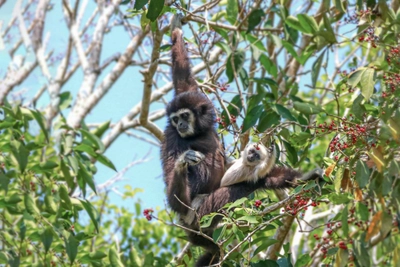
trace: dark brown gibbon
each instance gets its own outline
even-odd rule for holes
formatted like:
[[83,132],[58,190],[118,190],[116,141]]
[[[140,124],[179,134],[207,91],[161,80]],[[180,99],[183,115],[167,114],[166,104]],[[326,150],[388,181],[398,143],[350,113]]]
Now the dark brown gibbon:
[[[166,184],[167,199],[171,209],[178,213],[182,224],[186,227],[196,231],[200,229],[193,208],[200,217],[213,212],[216,212],[226,204],[248,195],[258,189],[274,189],[291,187],[296,180],[301,178],[301,174],[295,170],[279,167],[269,166],[266,174],[261,172],[257,181],[248,182],[247,177],[237,183],[220,188],[221,181],[225,170],[225,158],[223,149],[215,129],[215,113],[213,104],[198,88],[197,84],[191,73],[190,63],[183,39],[181,27],[181,16],[175,15],[171,24],[172,50],[172,68],[173,84],[175,88],[175,96],[167,107],[167,124],[164,134],[165,138],[162,144],[161,155],[164,179]],[[196,261],[196,266],[207,266],[218,263],[220,255],[219,247],[213,242],[206,238],[191,231],[187,231],[189,241],[194,245],[203,247],[207,252]],[[211,237],[214,229],[220,218],[213,220],[212,226],[206,229],[202,229],[203,233]],[[227,172],[236,174],[233,170]]]

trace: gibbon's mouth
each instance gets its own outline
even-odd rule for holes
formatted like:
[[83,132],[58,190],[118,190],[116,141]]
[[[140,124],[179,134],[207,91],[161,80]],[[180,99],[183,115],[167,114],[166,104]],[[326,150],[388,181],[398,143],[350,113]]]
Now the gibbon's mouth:
[[254,162],[259,160],[260,158],[261,157],[257,154],[251,154],[253,155],[248,155],[247,157],[247,161],[250,162]]

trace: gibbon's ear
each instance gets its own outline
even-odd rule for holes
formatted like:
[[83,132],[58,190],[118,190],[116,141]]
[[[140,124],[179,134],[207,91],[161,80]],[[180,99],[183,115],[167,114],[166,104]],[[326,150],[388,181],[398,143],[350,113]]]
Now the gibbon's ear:
[[209,104],[207,103],[203,104],[200,106],[200,109],[201,115],[204,115],[208,112]]

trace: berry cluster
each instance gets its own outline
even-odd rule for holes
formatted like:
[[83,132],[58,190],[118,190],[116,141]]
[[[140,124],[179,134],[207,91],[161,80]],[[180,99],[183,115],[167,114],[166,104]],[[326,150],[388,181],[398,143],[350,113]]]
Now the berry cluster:
[[224,120],[225,117],[222,115],[221,117],[217,117],[216,120],[216,122],[222,126],[223,128],[227,128],[225,127],[227,126]]
[[[338,132],[343,133],[342,138],[336,137],[335,136],[329,145],[330,152],[344,155],[344,161],[347,162],[349,161],[349,157],[345,155],[344,151],[349,148],[351,148],[357,144],[359,141],[369,149],[376,146],[376,145],[373,139],[370,139],[370,134],[371,130],[368,124],[360,124],[353,122],[354,118],[352,114],[349,114],[348,118],[339,118],[341,124],[337,125],[333,120],[331,123],[325,123],[315,126],[315,134],[337,133]],[[335,155],[334,158],[336,161],[339,160],[339,155]]]
[[145,209],[143,212],[143,214],[146,218],[149,222],[153,217],[152,214],[154,211],[153,209],[149,208],[150,209]]
[[359,24],[360,18],[363,17],[373,15],[377,14],[376,13],[376,11],[369,8],[366,10],[361,10],[348,17],[345,17],[344,19],[344,23],[347,24],[351,23],[352,24]]
[[375,28],[370,26],[363,32],[363,35],[362,35],[358,38],[359,42],[367,42],[371,43],[372,47],[375,48],[377,47],[376,43],[379,41],[379,37],[376,35],[375,34]]
[[[382,93],[382,97],[384,98],[395,92],[399,87],[400,89],[400,74],[398,73],[389,73],[389,72],[383,75],[383,80],[385,84],[388,91]],[[399,49],[396,50],[399,51]],[[400,53],[399,56],[400,58]],[[386,95],[383,95],[384,94]]]
[[262,201],[260,200],[255,200],[254,205],[257,209],[258,208],[262,205]]
[[[302,210],[306,211],[308,206],[307,203],[309,202],[310,198],[299,195],[297,195],[295,200],[291,203],[286,206],[282,211],[282,212],[286,212],[294,216],[300,211]],[[318,204],[319,206],[319,202],[312,201],[311,206],[316,207]],[[300,215],[304,216],[304,213]]]
[[218,82],[217,84],[217,88],[223,92],[227,91],[230,85],[226,83],[222,83]]
[[36,186],[34,182],[32,181],[30,181],[30,187],[31,191],[36,191]]
[[395,47],[391,47],[389,51],[388,52],[386,59],[389,65],[390,65],[394,62],[392,60],[394,59],[397,64],[399,64],[400,51],[399,46]]

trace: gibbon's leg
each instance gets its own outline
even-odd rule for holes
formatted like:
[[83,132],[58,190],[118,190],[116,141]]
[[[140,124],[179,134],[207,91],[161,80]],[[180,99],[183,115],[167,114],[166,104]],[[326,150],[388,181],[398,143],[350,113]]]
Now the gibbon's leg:
[[203,154],[199,152],[191,150],[187,150],[186,152],[182,153],[174,163],[173,169],[170,173],[171,177],[167,178],[169,182],[167,186],[167,191],[168,201],[172,209],[178,213],[184,215],[188,212],[191,205],[190,190],[188,183],[188,166],[191,165],[191,166],[199,164],[204,158]]
[[[187,232],[188,238],[191,243],[196,246],[199,246],[205,249],[206,251],[197,261],[195,266],[207,266],[218,263],[219,261],[220,252],[219,251],[219,247],[213,242],[205,238],[204,237],[192,232]],[[204,231],[202,232],[208,235],[208,236],[212,236],[212,231]]]
[[182,15],[178,14],[173,17],[171,24],[172,54],[171,52],[172,60],[172,72],[173,82],[176,94],[189,91],[197,91],[198,86],[196,82],[191,73],[190,63],[185,45],[181,28],[182,28],[182,22],[181,24]]

